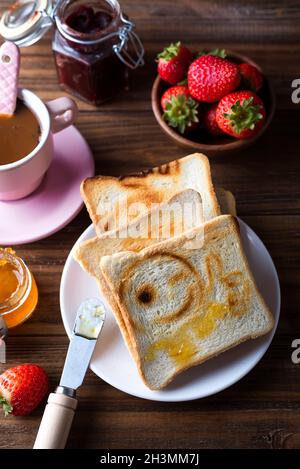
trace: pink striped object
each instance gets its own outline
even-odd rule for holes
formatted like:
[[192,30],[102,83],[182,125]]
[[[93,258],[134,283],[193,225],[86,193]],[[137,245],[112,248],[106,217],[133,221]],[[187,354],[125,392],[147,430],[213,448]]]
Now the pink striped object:
[[18,86],[20,63],[20,52],[18,47],[12,42],[6,41],[0,48],[0,115],[13,116],[16,106],[18,90]]

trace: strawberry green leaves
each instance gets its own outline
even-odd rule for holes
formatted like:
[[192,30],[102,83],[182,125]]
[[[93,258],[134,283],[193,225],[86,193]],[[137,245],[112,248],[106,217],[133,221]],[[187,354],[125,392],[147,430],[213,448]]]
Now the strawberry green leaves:
[[12,411],[13,409],[11,405],[11,404],[8,403],[6,399],[0,396],[0,406],[2,406],[4,413],[5,417],[9,415]]
[[197,57],[198,58],[202,56],[209,55],[218,56],[216,57],[225,58],[227,57],[227,53],[225,49],[222,49],[216,48],[208,52],[200,51],[198,52]]
[[163,115],[163,119],[172,127],[178,129],[181,134],[183,134],[189,129],[193,129],[193,124],[197,124],[199,120],[198,117],[198,103],[194,100],[183,95],[176,96],[172,96],[167,104]]
[[248,129],[253,130],[258,122],[264,118],[260,111],[261,107],[260,105],[253,105],[253,97],[248,98],[250,99],[246,99],[241,103],[239,99],[231,107],[230,113],[224,113],[224,117],[230,120],[231,124],[234,129],[236,133],[240,134],[244,129]]
[[180,40],[179,42],[175,43],[171,43],[168,47],[164,48],[162,52],[160,52],[157,56],[157,61],[159,61],[159,59],[167,60],[167,61],[172,59],[178,56],[180,50],[181,44]]

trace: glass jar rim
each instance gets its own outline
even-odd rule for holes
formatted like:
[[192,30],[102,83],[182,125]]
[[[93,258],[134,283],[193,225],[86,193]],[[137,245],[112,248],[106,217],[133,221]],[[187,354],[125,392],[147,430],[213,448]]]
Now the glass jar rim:
[[18,270],[23,280],[18,286],[15,292],[13,293],[11,298],[0,304],[0,316],[4,316],[14,311],[18,307],[22,305],[26,300],[30,292],[32,284],[32,278],[29,270],[27,266],[23,260],[14,254],[13,254],[6,249],[0,248],[0,255],[3,259],[7,259],[7,261],[15,266]]
[[54,0],[16,0],[5,10],[4,10],[0,19],[0,34],[5,40],[15,42],[20,47],[25,47],[33,44],[40,40],[49,29],[53,26],[54,22],[52,16],[56,5]]
[[73,42],[77,44],[86,45],[94,45],[104,41],[111,37],[119,35],[119,28],[115,26],[117,26],[119,21],[122,17],[121,8],[118,0],[103,0],[110,5],[115,14],[112,20],[106,28],[94,34],[85,33],[81,33],[73,29],[66,24],[63,20],[64,12],[66,7],[70,5],[65,2],[59,2],[56,7],[54,13],[54,19],[58,30],[63,37],[69,41]]

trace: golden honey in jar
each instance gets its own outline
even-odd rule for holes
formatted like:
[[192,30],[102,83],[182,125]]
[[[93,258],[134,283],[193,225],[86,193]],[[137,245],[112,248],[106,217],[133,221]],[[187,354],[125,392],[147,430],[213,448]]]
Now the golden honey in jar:
[[22,323],[32,315],[36,307],[38,299],[38,292],[35,279],[22,259],[18,257],[14,251],[10,248],[0,248],[0,316],[2,316],[8,328],[12,328]]

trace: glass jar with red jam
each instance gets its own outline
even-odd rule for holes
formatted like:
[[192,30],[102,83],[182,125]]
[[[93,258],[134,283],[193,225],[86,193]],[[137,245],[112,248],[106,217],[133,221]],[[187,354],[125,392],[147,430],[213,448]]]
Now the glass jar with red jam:
[[28,46],[38,41],[50,27],[55,26],[53,41],[53,49],[59,82],[62,88],[83,100],[94,105],[98,105],[113,97],[122,89],[126,87],[128,68],[134,69],[143,64],[144,49],[140,40],[135,32],[133,23],[123,15],[118,0],[60,0],[55,3],[50,0],[18,0],[10,9],[3,13],[0,23],[0,33],[5,39],[14,41],[20,46]]
[[[132,23],[123,17],[118,1],[112,0],[62,0],[58,5],[55,15],[57,28],[54,37],[53,46],[59,81],[62,87],[88,102],[97,105],[109,99],[126,86],[126,82],[128,66],[125,56],[121,55],[121,50],[126,55],[127,43],[132,34]],[[137,65],[133,59],[133,66]]]

